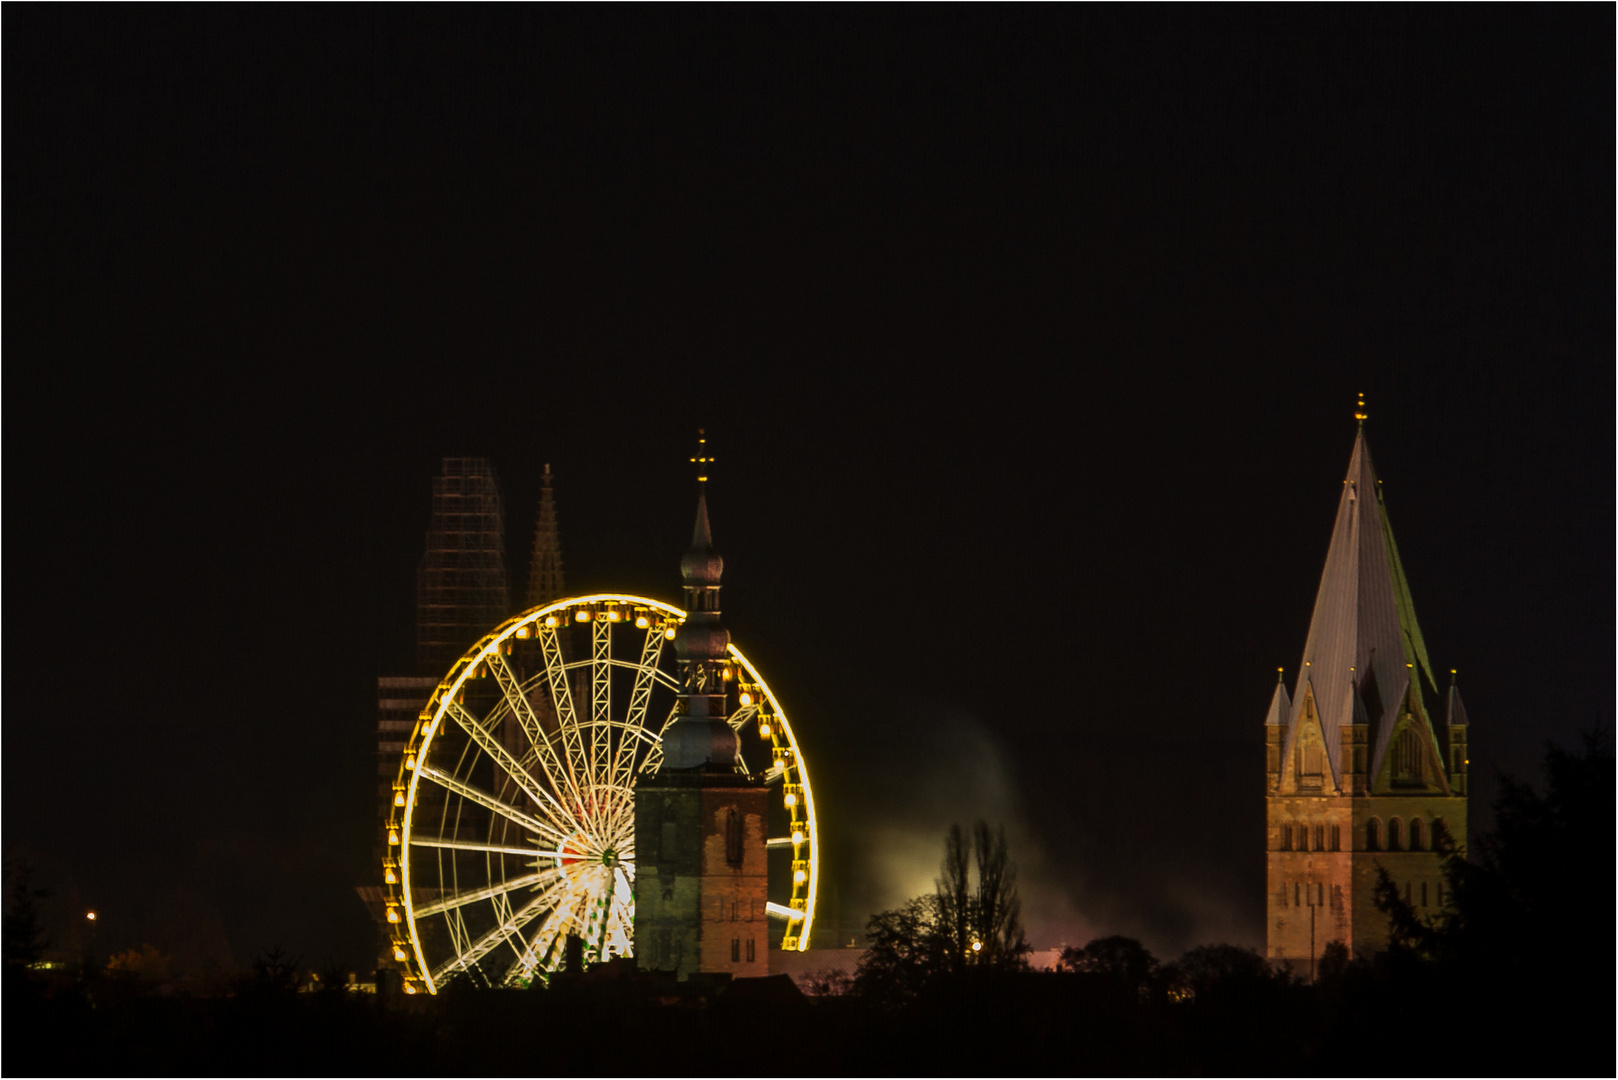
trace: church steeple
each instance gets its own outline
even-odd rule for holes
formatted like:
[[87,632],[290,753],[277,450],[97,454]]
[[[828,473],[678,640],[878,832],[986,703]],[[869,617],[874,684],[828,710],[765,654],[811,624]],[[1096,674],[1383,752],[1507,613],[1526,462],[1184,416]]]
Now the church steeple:
[[[1292,696],[1292,713],[1283,758],[1295,740],[1307,689],[1312,693],[1333,774],[1340,784],[1344,765],[1340,759],[1341,729],[1352,722],[1353,694],[1361,696],[1372,727],[1370,775],[1376,775],[1385,756],[1395,716],[1410,695],[1410,683],[1422,679],[1436,692],[1437,686],[1388,519],[1381,483],[1376,476],[1365,439],[1363,397],[1355,418],[1360,422],[1314,607],[1299,677]],[[1417,685],[1414,698],[1423,697]]]
[[720,596],[723,560],[714,547],[706,500],[707,467],[713,460],[707,453],[705,436],[699,428],[699,449],[692,461],[697,465],[698,501],[691,545],[681,561],[681,573],[688,616],[673,639],[683,679],[676,707],[676,717],[663,736],[663,770],[738,771],[739,740],[727,721],[725,676],[728,659],[729,635],[721,623]]
[[1364,395],[1353,414],[1358,426],[1302,658],[1290,696],[1276,686],[1265,722],[1268,794],[1266,799],[1267,957],[1312,978],[1327,945],[1338,942],[1356,956],[1387,948],[1390,922],[1378,906],[1378,875],[1385,870],[1408,903],[1417,910],[1444,906],[1444,858],[1449,844],[1462,851],[1466,843],[1466,719],[1453,690],[1445,730],[1447,753],[1440,751],[1434,713],[1438,690],[1366,441]]
[[527,587],[527,604],[530,608],[543,605],[566,595],[552,483],[551,465],[544,465],[543,483],[539,505]]

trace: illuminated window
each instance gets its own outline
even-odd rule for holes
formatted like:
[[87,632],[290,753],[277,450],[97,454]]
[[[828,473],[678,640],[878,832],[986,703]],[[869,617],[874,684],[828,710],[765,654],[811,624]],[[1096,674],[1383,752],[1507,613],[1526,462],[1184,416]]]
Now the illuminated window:
[[1366,842],[1365,849],[1369,851],[1377,851],[1381,849],[1380,834],[1380,822],[1375,818],[1371,818],[1366,825]]
[[743,861],[743,837],[742,822],[740,816],[735,809],[731,809],[727,811],[726,826],[726,858],[728,863],[733,866],[740,866]]
[[1409,850],[1414,851],[1424,850],[1423,825],[1421,819],[1413,818],[1409,823]]
[[1337,824],[1330,825],[1330,851],[1341,851],[1341,826]]
[[1387,851],[1399,851],[1403,849],[1401,830],[1401,821],[1397,818],[1391,818],[1388,824],[1387,835]]

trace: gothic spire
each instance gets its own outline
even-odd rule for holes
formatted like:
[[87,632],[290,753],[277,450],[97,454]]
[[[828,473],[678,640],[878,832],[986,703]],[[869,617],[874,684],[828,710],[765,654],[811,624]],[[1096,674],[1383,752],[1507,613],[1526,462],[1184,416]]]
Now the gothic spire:
[[552,483],[551,466],[547,463],[544,467],[543,483],[539,505],[527,587],[527,604],[530,608],[546,604],[565,595],[564,577]]
[[1359,426],[1314,607],[1298,681],[1294,690],[1286,751],[1290,751],[1306,687],[1312,692],[1333,771],[1341,781],[1340,729],[1351,722],[1357,696],[1372,727],[1372,776],[1379,768],[1408,687],[1423,677],[1436,692],[1436,684],[1388,519],[1380,481],[1376,478],[1365,438],[1363,395],[1356,416]]

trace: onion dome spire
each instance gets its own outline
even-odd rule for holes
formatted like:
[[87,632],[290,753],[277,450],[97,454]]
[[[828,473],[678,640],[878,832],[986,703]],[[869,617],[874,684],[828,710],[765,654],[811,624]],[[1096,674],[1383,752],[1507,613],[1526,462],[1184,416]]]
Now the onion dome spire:
[[720,620],[720,594],[723,560],[714,547],[706,500],[707,467],[715,460],[708,454],[704,430],[699,429],[698,452],[690,459],[697,467],[698,503],[691,545],[680,562],[688,615],[673,639],[684,679],[676,707],[676,717],[663,736],[663,768],[676,770],[737,771],[739,742],[725,715],[729,636]]

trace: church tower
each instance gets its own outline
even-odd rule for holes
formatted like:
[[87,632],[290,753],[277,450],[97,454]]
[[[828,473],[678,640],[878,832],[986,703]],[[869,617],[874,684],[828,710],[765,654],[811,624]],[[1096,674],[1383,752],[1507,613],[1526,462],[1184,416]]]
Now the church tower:
[[687,617],[673,638],[682,681],[674,720],[663,732],[659,770],[638,782],[635,793],[636,873],[635,953],[641,970],[672,972],[682,981],[697,973],[728,973],[738,976],[768,975],[766,904],[767,900],[766,791],[762,778],[749,775],[739,756],[739,738],[729,723],[736,683],[728,652],[729,636],[721,624],[719,598],[723,561],[713,546],[705,494],[707,457],[704,440],[699,440],[697,513],[691,546],[681,562]]
[[1466,847],[1467,719],[1454,681],[1441,693],[1432,668],[1366,443],[1363,399],[1356,417],[1360,421],[1302,658],[1291,695],[1278,679],[1267,715],[1267,955],[1309,976],[1328,943],[1340,941],[1358,956],[1386,948],[1388,923],[1372,901],[1379,867],[1386,870],[1418,915],[1432,915],[1445,901],[1441,851]]

